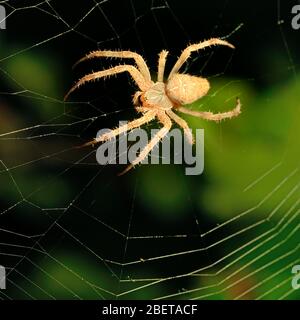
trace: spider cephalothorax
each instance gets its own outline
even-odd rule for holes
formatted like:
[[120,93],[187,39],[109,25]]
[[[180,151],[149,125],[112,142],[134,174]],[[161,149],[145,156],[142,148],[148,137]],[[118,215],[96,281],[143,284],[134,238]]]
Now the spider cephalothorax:
[[133,102],[137,111],[142,113],[141,117],[134,120],[96,138],[84,145],[91,145],[111,139],[125,132],[138,127],[156,118],[163,126],[152,139],[144,148],[137,157],[123,172],[124,174],[134,166],[144,160],[154,147],[168,132],[171,128],[172,124],[172,120],[182,127],[187,138],[190,143],[194,142],[192,133],[185,120],[179,117],[173,110],[213,121],[219,121],[239,115],[241,111],[241,105],[238,98],[235,108],[229,112],[219,113],[193,111],[182,106],[188,104],[197,100],[206,95],[210,87],[208,80],[204,78],[180,73],[178,71],[189,57],[192,52],[214,45],[223,45],[234,49],[234,46],[226,41],[217,38],[213,38],[196,44],[191,45],[184,49],[171,71],[166,81],[164,83],[164,71],[168,52],[164,50],[159,54],[157,82],[152,81],[150,72],[142,56],[134,52],[128,51],[98,51],[92,52],[84,57],[79,62],[96,57],[122,58],[126,59],[131,58],[135,60],[136,66],[128,65],[119,65],[106,70],[91,73],[80,79],[70,90],[65,97],[66,100],[70,93],[86,82],[124,72],[128,72],[136,83],[140,90],[135,93],[133,98]]

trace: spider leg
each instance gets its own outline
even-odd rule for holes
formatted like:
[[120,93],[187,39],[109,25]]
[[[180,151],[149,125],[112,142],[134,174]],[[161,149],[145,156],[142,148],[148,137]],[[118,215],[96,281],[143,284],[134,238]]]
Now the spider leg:
[[171,110],[167,110],[166,112],[170,118],[176,122],[180,127],[182,127],[187,138],[191,145],[192,144],[194,143],[194,138],[190,128],[185,120],[181,118],[176,114],[172,111]]
[[232,110],[227,112],[221,113],[203,112],[196,111],[190,110],[184,107],[180,107],[176,109],[183,113],[202,118],[202,119],[219,122],[220,121],[224,119],[226,119],[238,116],[241,112],[241,106],[240,99],[237,98],[236,107]]
[[65,96],[64,99],[65,100],[68,98],[71,93],[85,83],[94,80],[105,77],[112,76],[112,75],[124,72],[129,72],[131,76],[141,90],[144,91],[148,89],[151,84],[147,80],[146,82],[144,78],[142,75],[134,66],[128,65],[120,65],[106,70],[95,72],[94,72],[83,77],[73,86]]
[[145,113],[141,117],[134,120],[119,127],[106,133],[105,133],[91,141],[87,142],[79,147],[83,147],[96,144],[105,141],[109,140],[123,133],[135,128],[139,127],[144,124],[148,122],[149,122],[155,118],[157,112],[152,110]]
[[132,168],[139,163],[143,161],[155,146],[166,135],[169,131],[171,129],[172,123],[170,119],[166,114],[167,113],[161,112],[163,113],[157,113],[157,116],[160,121],[163,125],[163,128],[161,128],[140,153],[138,157],[118,175],[122,175],[126,173]]
[[161,51],[159,55],[158,68],[158,74],[157,81],[159,82],[163,82],[165,68],[166,60],[168,53],[168,51],[164,50],[162,51]]
[[235,47],[227,41],[216,38],[213,38],[199,43],[188,46],[187,48],[183,50],[181,54],[171,71],[168,78],[170,79],[175,73],[177,73],[182,66],[190,56],[192,52],[197,51],[206,47],[212,46],[215,45],[222,45],[227,46],[234,49]]
[[122,51],[98,50],[90,53],[85,56],[75,63],[73,67],[82,62],[89,59],[102,57],[113,58],[130,59],[130,58],[134,59],[137,66],[139,70],[145,79],[147,81],[151,81],[151,77],[150,72],[147,66],[145,61],[142,57],[142,56],[134,52],[130,51]]

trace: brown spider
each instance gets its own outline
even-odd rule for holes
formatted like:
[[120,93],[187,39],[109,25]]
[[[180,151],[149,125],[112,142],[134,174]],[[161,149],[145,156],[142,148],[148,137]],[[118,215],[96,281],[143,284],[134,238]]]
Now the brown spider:
[[141,117],[101,135],[93,140],[84,144],[84,146],[91,145],[108,140],[130,130],[138,127],[156,118],[156,117],[163,126],[146,146],[141,151],[138,157],[120,174],[124,174],[137,164],[144,160],[154,147],[169,131],[172,125],[172,120],[182,127],[189,142],[193,145],[194,139],[191,130],[185,120],[179,117],[173,110],[177,111],[212,121],[221,121],[222,119],[231,118],[239,115],[241,111],[241,104],[238,98],[235,108],[229,112],[219,113],[192,111],[182,106],[191,103],[206,95],[210,87],[208,80],[204,78],[185,74],[178,73],[179,70],[189,57],[192,52],[214,45],[223,45],[234,49],[234,46],[226,41],[216,38],[211,39],[191,45],[184,49],[171,71],[165,83],[164,80],[164,72],[168,51],[163,50],[159,55],[157,82],[152,81],[150,72],[142,56],[134,52],[128,51],[103,51],[99,50],[88,54],[77,62],[79,62],[96,57],[125,58],[123,59],[131,58],[135,60],[136,66],[128,65],[119,65],[102,71],[94,72],[83,77],[73,86],[65,96],[65,100],[76,89],[87,82],[101,78],[124,72],[128,72],[136,83],[140,90],[135,93],[133,97],[133,103],[137,111],[142,113]]

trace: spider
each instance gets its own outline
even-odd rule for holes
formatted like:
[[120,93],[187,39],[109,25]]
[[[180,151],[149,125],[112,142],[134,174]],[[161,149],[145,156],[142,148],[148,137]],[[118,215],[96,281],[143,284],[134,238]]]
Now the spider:
[[194,137],[186,121],[177,115],[174,111],[180,112],[207,120],[219,122],[224,119],[235,117],[239,115],[241,111],[241,104],[239,99],[237,99],[235,108],[230,111],[222,113],[218,113],[193,111],[183,106],[187,104],[190,104],[206,95],[210,88],[209,81],[205,78],[187,74],[179,73],[180,69],[190,56],[192,52],[212,46],[217,45],[223,45],[234,49],[235,47],[227,41],[217,38],[213,38],[202,42],[190,45],[184,49],[170,72],[166,81],[164,81],[164,71],[168,53],[165,49],[159,53],[157,81],[153,81],[145,61],[141,55],[131,51],[116,51],[100,50],[92,52],[88,54],[77,62],[77,64],[88,59],[104,57],[111,58],[134,59],[136,65],[120,65],[101,71],[94,72],[83,77],[69,90],[65,97],[65,101],[73,91],[85,83],[94,80],[118,74],[124,72],[128,72],[137,85],[139,89],[133,96],[133,103],[137,112],[141,113],[140,117],[116,128],[84,144],[83,146],[92,145],[109,140],[119,135],[132,129],[137,128],[155,119],[156,118],[163,126],[144,148],[140,152],[136,158],[121,174],[128,172],[133,167],[143,161],[159,141],[164,138],[172,126],[172,120],[183,129],[185,135],[190,144],[194,144]]

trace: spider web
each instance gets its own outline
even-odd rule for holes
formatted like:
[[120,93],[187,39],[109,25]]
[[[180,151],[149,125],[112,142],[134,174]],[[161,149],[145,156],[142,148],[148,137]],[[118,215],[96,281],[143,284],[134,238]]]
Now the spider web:
[[[293,265],[299,264],[299,195],[300,179],[298,145],[299,72],[295,46],[297,34],[290,26],[290,7],[279,0],[268,7],[260,2],[259,10],[266,13],[264,22],[257,26],[248,22],[255,17],[257,8],[247,11],[236,1],[213,1],[201,4],[196,1],[176,1],[94,0],[63,4],[59,0],[35,1],[1,1],[7,12],[7,30],[1,30],[0,68],[1,72],[0,192],[0,262],[7,270],[7,290],[0,290],[0,299],[166,299],[298,299],[300,293],[291,287]],[[135,50],[143,55],[151,69],[155,71],[158,52],[164,47],[170,51],[167,70],[185,45],[214,36],[226,38],[240,48],[234,53],[222,48],[195,54],[185,67],[193,72],[208,76],[212,83],[212,93],[192,108],[231,108],[237,95],[243,103],[243,115],[238,119],[218,124],[204,123],[200,119],[186,118],[192,127],[205,129],[206,167],[203,176],[186,176],[180,166],[142,166],[121,178],[116,176],[121,167],[100,166],[95,162],[95,149],[73,149],[78,145],[94,136],[98,129],[115,126],[118,121],[134,118],[130,99],[136,87],[126,75],[85,86],[73,95],[71,101],[65,103],[62,98],[74,80],[87,73],[112,65],[116,61],[90,61],[72,70],[72,64],[89,51],[97,49]],[[269,36],[274,53],[267,55],[267,46],[260,48]],[[249,69],[242,61],[249,58]]]

